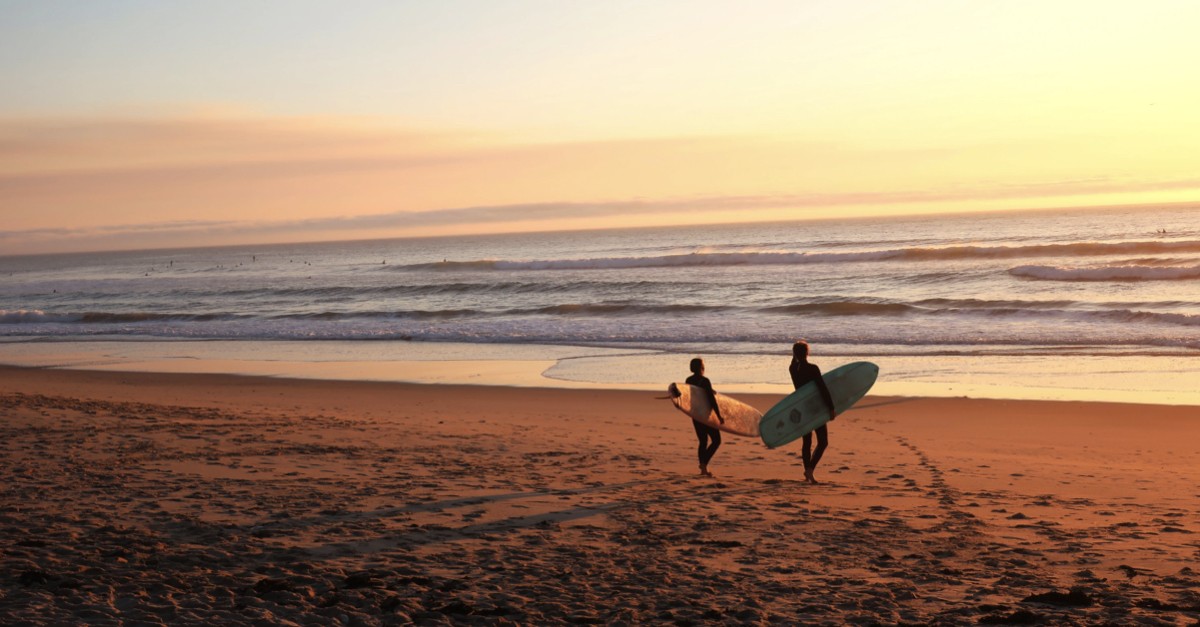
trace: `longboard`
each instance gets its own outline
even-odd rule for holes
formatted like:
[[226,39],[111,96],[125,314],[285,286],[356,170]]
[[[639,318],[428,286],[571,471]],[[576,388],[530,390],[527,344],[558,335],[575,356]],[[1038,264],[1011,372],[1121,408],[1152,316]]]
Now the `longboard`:
[[701,423],[735,435],[754,437],[759,435],[759,424],[763,416],[760,411],[742,402],[720,393],[716,393],[716,399],[725,422],[720,424],[712,410],[708,396],[703,389],[684,383],[672,383],[668,388],[668,392],[675,407],[693,419]]
[[[830,420],[830,414],[815,381],[806,384],[782,400],[766,412],[761,420],[760,437],[767,447],[776,448],[806,435]],[[823,375],[838,414],[844,412],[865,396],[878,377],[879,367],[869,362],[854,362],[837,368]]]

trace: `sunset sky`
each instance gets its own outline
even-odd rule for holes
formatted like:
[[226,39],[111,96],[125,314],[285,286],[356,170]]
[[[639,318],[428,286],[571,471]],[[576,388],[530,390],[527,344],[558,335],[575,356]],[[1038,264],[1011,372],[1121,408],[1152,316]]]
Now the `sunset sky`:
[[1182,1],[790,1],[732,2],[399,1],[315,2],[0,0],[0,254],[595,227],[1191,201],[1200,200],[1199,2]]

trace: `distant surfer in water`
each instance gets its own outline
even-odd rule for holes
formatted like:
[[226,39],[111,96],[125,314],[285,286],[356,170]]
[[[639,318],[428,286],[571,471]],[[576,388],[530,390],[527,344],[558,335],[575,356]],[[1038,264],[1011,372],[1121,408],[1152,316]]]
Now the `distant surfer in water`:
[[[831,395],[823,379],[819,367],[809,362],[809,345],[804,340],[793,343],[793,358],[789,367],[789,371],[795,390],[814,380],[821,396],[829,408],[832,421],[837,415]],[[803,436],[802,454],[805,470],[805,479],[810,483],[817,484],[813,473],[828,445],[827,424]],[[817,448],[812,451],[812,439],[814,431],[817,437]]]
[[[693,420],[693,424],[699,442],[698,453],[700,474],[709,477],[714,476],[708,469],[708,464],[721,444],[721,435],[718,429]],[[709,379],[703,375],[705,369],[703,360],[699,358],[693,358],[690,363],[689,369],[693,374],[686,379],[685,383],[698,387],[704,390],[719,422],[724,425],[724,419],[721,415],[713,387]]]

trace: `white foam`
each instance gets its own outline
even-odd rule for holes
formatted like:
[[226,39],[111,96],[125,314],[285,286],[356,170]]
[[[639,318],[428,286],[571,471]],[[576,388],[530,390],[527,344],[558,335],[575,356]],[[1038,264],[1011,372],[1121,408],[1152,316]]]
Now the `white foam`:
[[938,261],[976,259],[1003,259],[1029,257],[1076,257],[1137,254],[1200,253],[1200,241],[1075,242],[1066,244],[1046,244],[1015,246],[969,246],[911,247],[845,252],[716,252],[701,250],[692,253],[654,256],[526,260],[489,259],[472,261],[449,261],[401,267],[405,270],[486,271],[588,270],[676,267],[792,265],[884,261]]
[[64,317],[58,316],[63,320],[55,320],[53,316],[47,316],[44,311],[38,310],[22,310],[0,310],[0,324],[35,323],[62,321],[67,321]]
[[1200,266],[1170,267],[1139,265],[1130,265],[1087,267],[1065,267],[1034,265],[1023,265],[1009,269],[1010,275],[1040,280],[1063,281],[1156,281],[1187,280],[1200,278]]

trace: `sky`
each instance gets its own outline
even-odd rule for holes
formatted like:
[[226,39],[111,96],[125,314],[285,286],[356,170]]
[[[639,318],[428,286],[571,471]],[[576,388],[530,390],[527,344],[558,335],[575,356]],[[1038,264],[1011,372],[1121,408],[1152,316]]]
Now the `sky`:
[[0,255],[28,253],[691,223],[705,223],[1200,201],[1200,81],[1195,80],[1200,2],[1133,0],[711,1],[387,1],[0,0]]

